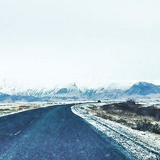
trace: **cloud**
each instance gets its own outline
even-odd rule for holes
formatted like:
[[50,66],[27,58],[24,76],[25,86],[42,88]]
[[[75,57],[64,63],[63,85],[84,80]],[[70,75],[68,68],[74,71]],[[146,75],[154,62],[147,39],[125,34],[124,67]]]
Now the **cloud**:
[[155,80],[160,79],[158,72],[160,55],[159,54],[160,47],[159,46],[160,36],[159,25],[160,13],[159,9],[160,1],[154,1],[144,0],[140,1],[124,0],[106,1],[102,0],[98,1],[94,0],[80,0],[74,1],[70,0],[66,1],[64,0],[60,1],[28,0],[23,1],[18,0],[14,1],[9,0],[7,1],[0,1],[0,19],[1,23],[0,28],[0,72],[2,78],[7,78],[26,79],[26,81],[35,81],[37,84],[40,80],[46,83],[52,82],[63,83],[74,81],[80,81],[84,83],[86,79],[97,80],[101,79],[105,81],[110,80],[132,80],[151,79]]

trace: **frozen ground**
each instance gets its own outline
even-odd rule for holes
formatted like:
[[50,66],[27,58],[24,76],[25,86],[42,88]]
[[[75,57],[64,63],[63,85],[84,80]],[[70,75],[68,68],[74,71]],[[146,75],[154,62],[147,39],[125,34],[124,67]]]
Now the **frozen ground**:
[[[89,103],[91,104],[86,104],[76,105],[72,107],[72,112],[81,117],[86,121],[92,125],[94,127],[100,131],[105,135],[113,139],[123,146],[124,148],[135,155],[136,159],[141,160],[160,160],[160,136],[145,132],[134,130],[126,126],[124,126],[116,122],[115,122],[97,117],[89,112],[87,112],[91,109],[89,107],[93,104]],[[95,102],[94,105],[104,105],[101,103],[97,104]]]
[[0,117],[16,113],[25,111],[27,110],[36,109],[41,107],[52,106],[57,103],[38,102],[17,102],[15,103],[0,103]]

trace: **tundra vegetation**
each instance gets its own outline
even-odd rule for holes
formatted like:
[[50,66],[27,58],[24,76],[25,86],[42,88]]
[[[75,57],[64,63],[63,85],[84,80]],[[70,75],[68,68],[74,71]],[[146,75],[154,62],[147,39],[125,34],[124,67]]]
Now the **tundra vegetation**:
[[119,123],[130,127],[133,129],[144,131],[152,132],[153,133],[160,134],[160,108],[159,108],[155,105],[147,106],[147,107],[142,104],[139,104],[137,103],[133,100],[129,100],[125,102],[114,103],[103,105],[98,107],[93,105],[93,106],[90,107],[92,113],[97,116],[102,118],[112,120],[110,121],[115,121]]

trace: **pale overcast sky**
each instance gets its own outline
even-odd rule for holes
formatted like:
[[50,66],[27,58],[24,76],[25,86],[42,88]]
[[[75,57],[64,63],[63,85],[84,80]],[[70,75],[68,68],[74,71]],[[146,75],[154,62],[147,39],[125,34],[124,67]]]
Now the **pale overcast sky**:
[[160,1],[158,0],[70,0],[0,0],[0,79],[19,79],[33,83],[67,83],[76,82],[84,84],[93,80],[93,82],[115,80],[125,81],[136,80],[160,80]]

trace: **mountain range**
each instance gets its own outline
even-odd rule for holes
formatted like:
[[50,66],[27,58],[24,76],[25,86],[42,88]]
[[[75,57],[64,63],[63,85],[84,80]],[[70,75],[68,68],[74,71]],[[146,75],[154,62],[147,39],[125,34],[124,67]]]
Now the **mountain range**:
[[9,86],[8,88],[5,84],[5,86],[0,86],[0,101],[10,102],[17,101],[30,101],[28,102],[37,101],[51,101],[72,100],[88,100],[109,99],[116,99],[123,98],[140,97],[138,96],[145,97],[151,95],[156,95],[160,94],[160,86],[151,83],[145,82],[139,82],[129,86],[127,86],[123,85],[123,87],[119,85],[112,84],[107,86],[96,88],[79,88],[75,83],[70,85],[66,87],[60,87],[62,88],[57,87],[49,89],[43,88],[37,88],[39,89],[33,88],[29,88],[23,89],[19,87],[13,86]]

